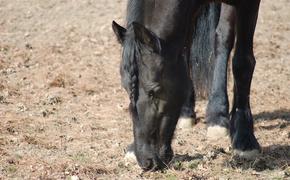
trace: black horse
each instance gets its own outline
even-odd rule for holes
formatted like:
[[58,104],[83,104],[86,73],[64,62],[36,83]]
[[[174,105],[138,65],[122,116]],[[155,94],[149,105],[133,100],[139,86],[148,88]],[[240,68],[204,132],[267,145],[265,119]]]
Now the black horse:
[[[171,143],[178,118],[182,115],[193,117],[194,97],[199,93],[194,91],[193,82],[200,82],[196,84],[212,84],[203,86],[210,93],[207,114],[208,131],[230,132],[231,139],[234,152],[243,157],[249,158],[258,154],[260,147],[254,135],[253,128],[253,123],[249,100],[251,80],[255,65],[255,59],[253,53],[253,38],[258,12],[260,0],[227,0],[219,1],[233,6],[221,5],[217,4],[202,8],[202,7],[212,1],[186,0],[168,0],[164,1],[146,0],[129,0],[127,10],[127,25],[125,29],[113,21],[113,29],[119,41],[123,47],[123,53],[120,71],[123,86],[129,94],[130,100],[130,109],[133,121],[134,139],[133,147],[139,164],[144,170],[155,170],[166,166],[173,157]],[[227,76],[227,63],[229,55],[234,43],[236,36],[236,47],[233,60],[234,88],[234,99],[232,112],[229,116],[228,110],[228,100],[226,88]],[[197,15],[200,9],[207,15]]]

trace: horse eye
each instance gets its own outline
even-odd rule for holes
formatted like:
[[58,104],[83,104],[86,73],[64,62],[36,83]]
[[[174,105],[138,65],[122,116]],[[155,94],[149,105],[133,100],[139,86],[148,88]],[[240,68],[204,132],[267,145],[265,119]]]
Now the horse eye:
[[155,91],[151,90],[148,92],[148,96],[151,98],[155,97],[154,96],[154,92]]

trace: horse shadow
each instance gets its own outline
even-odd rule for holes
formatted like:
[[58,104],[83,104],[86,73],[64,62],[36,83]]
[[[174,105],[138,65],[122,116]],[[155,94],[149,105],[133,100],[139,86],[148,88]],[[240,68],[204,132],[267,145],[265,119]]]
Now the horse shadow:
[[[263,125],[259,125],[259,128],[267,130],[279,129],[283,129],[288,127],[289,125],[290,127],[290,110],[288,109],[279,109],[281,110],[276,110],[272,112],[262,112],[258,114],[254,115],[253,116],[255,122],[267,122],[275,120],[283,120],[281,121],[283,122],[279,121],[278,123],[272,124]],[[290,134],[289,132],[289,136],[290,138]]]
[[232,156],[231,153],[226,153],[222,151],[216,154],[216,157],[212,159],[208,158],[206,154],[197,154],[193,155],[183,154],[176,154],[172,162],[172,166],[175,170],[179,170],[180,163],[189,163],[191,162],[204,163],[207,161],[214,161],[217,156],[223,154],[224,158],[222,162],[222,166],[227,168],[247,170],[252,169],[258,172],[276,170],[283,170],[289,166],[290,162],[290,145],[271,145],[262,148],[262,152],[256,159],[250,160],[242,159],[236,156]]
[[290,109],[278,109],[280,110],[275,110],[271,112],[263,112],[253,115],[253,119],[256,121],[268,121],[276,119],[280,119],[285,121],[289,121],[290,123]]
[[269,146],[263,147],[262,150],[263,151],[260,156],[253,160],[249,160],[241,159],[237,157],[233,156],[233,157],[223,162],[226,167],[232,167],[230,168],[236,169],[238,168],[244,170],[252,169],[258,172],[266,171],[271,170],[283,170],[290,165],[290,145],[271,145]]
[[[231,167],[236,168],[248,169],[251,168],[257,171],[272,170],[278,169],[282,170],[289,166],[290,162],[290,144],[288,145],[287,143],[282,145],[276,144],[269,145],[262,148],[262,154],[256,159],[251,161],[243,160],[236,158],[232,158],[228,163]],[[278,123],[265,126],[261,126],[258,128],[262,128],[266,130],[281,129],[287,128],[290,124],[290,109],[280,109],[270,112],[263,112],[253,115],[253,119],[257,122],[278,120],[277,119],[284,121]],[[273,141],[275,144],[274,138]],[[290,138],[290,134],[288,138]]]
[[[224,158],[222,165],[225,167],[228,167],[232,169],[244,169],[242,170],[252,169],[258,172],[270,170],[283,170],[289,166],[290,162],[290,144],[284,143],[286,144],[275,144],[274,139],[272,145],[262,147],[262,153],[256,159],[252,160],[241,159],[241,158],[232,155],[232,153],[226,153],[220,150],[216,151],[217,150],[213,149],[217,156],[219,156],[223,154]],[[267,130],[278,129],[276,128],[282,129],[290,127],[290,109],[282,109],[269,112],[263,112],[253,115],[254,120],[257,122],[265,121],[269,121],[279,119],[283,121],[278,123],[259,127]],[[201,162],[206,161],[211,161],[215,159],[207,159],[206,154],[197,154],[193,155],[183,154],[176,154],[173,160],[173,163],[178,162],[191,162],[197,160]],[[288,137],[290,139],[290,132]]]

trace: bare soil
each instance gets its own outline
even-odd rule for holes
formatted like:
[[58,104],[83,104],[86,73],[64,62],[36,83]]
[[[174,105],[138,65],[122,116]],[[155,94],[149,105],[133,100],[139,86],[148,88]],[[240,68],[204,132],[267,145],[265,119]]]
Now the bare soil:
[[123,24],[126,4],[126,0],[81,0],[0,0],[0,162],[0,179],[166,179],[170,180],[177,179],[285,179],[290,178],[290,56],[290,0],[262,0],[255,38],[255,53],[257,60],[251,94],[251,104],[255,122],[256,135],[263,148],[263,154],[254,161],[246,161],[232,157],[229,139],[217,143],[210,142],[205,138],[206,128],[204,121],[205,101],[198,102],[197,110],[199,121],[191,130],[177,130],[173,144],[176,156],[170,168],[161,172],[143,173],[137,165],[124,160],[124,149],[132,140],[132,125],[127,108],[128,97],[120,85],[119,67],[120,57],[120,47],[111,31],[111,21],[115,20]]

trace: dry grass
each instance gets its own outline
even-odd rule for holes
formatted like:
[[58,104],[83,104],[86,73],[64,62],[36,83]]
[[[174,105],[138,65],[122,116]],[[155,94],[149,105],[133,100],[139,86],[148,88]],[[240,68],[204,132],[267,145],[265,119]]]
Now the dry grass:
[[79,1],[34,0],[26,1],[19,0],[7,1],[0,0],[0,120],[0,179],[69,179],[74,176],[83,179],[200,179],[289,179],[290,109],[290,88],[289,50],[290,46],[289,4],[288,0],[271,1],[267,0],[262,1],[260,15],[255,38],[255,53],[257,57],[257,64],[252,87],[252,105],[257,136],[263,147],[263,155],[254,161],[245,161],[232,157],[228,139],[217,143],[209,142],[205,137],[204,110],[205,102],[198,102],[197,111],[200,122],[189,131],[177,130],[173,144],[176,156],[169,168],[161,172],[142,172],[137,165],[124,160],[124,149],[132,140],[132,127],[127,108],[128,101],[127,96],[120,86],[119,70],[120,48],[111,30],[112,19],[122,23],[126,1],[87,0]]

